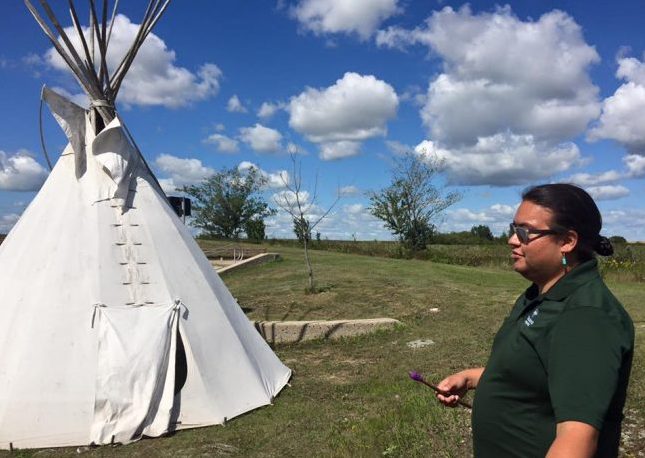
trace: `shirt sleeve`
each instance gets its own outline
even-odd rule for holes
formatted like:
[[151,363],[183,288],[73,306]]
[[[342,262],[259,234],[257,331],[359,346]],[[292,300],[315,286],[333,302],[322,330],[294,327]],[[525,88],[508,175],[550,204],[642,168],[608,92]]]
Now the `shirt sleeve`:
[[580,421],[591,425],[600,430],[617,387],[622,356],[622,337],[618,324],[609,318],[603,310],[592,307],[579,307],[571,310],[564,311],[553,328],[548,361],[548,382],[552,405],[555,414],[556,422],[571,421]]

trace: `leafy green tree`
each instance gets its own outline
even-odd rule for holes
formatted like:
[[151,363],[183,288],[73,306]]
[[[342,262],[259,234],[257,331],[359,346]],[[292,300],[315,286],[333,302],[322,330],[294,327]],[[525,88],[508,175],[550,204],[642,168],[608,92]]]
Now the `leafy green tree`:
[[252,218],[246,221],[244,228],[244,232],[246,233],[248,240],[258,243],[262,242],[265,238],[266,234],[265,233],[266,226],[262,218]]
[[457,192],[450,192],[444,195],[442,191],[434,183],[439,171],[439,164],[435,161],[425,161],[411,152],[396,160],[392,170],[391,184],[377,192],[369,192],[370,205],[369,210],[372,215],[382,220],[390,231],[397,236],[404,246],[413,251],[424,250],[435,231],[435,226],[433,222],[444,210],[461,199],[461,194]]
[[190,224],[200,229],[208,236],[237,239],[249,220],[261,220],[275,213],[264,200],[261,194],[262,187],[267,181],[256,168],[251,168],[243,172],[235,168],[221,170],[197,185],[184,186],[181,191],[193,197],[194,201],[195,216]]
[[481,239],[489,241],[493,241],[495,237],[494,236],[490,228],[486,225],[479,225],[471,227],[470,233],[474,236]]
[[627,244],[627,242],[626,238],[622,236],[615,235],[608,238],[610,239],[611,243],[616,245]]

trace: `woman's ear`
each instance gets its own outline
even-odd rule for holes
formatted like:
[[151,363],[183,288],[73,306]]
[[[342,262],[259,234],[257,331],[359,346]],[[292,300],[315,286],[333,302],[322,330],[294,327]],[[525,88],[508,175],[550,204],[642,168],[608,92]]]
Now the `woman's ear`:
[[573,252],[577,246],[578,242],[578,235],[576,231],[572,230],[568,230],[568,231],[561,235],[560,241],[561,245],[561,253],[566,254]]

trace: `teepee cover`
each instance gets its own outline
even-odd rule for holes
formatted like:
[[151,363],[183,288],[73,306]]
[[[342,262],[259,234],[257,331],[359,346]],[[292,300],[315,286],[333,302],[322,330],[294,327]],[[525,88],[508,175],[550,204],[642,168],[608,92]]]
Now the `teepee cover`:
[[46,88],[42,96],[70,140],[44,185],[0,247],[0,449],[126,442],[183,428],[220,424],[237,415],[266,404],[285,386],[291,374],[257,333],[172,208],[114,109],[114,97],[139,47],[169,2],[151,0],[134,45],[111,76],[104,61],[111,28],[106,19],[107,1],[103,1],[103,18],[98,18],[91,0],[91,34],[99,49],[100,63],[94,64],[92,46],[85,41],[72,1],[69,6],[85,52],[83,59],[70,43],[45,0],[39,1],[61,38],[61,45],[36,9],[28,0],[24,1],[62,54],[93,103],[88,111]]

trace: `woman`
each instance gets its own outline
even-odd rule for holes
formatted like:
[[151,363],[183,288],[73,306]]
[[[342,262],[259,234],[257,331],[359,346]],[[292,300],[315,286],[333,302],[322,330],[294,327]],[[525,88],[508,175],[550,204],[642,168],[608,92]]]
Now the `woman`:
[[630,317],[601,280],[594,254],[609,255],[614,253],[609,240],[600,236],[601,216],[592,198],[583,189],[567,184],[548,184],[527,189],[511,225],[508,243],[512,250],[513,269],[533,283],[518,300],[495,337],[487,367],[469,369],[447,377],[437,385],[447,394],[436,396],[446,406],[455,406],[458,399],[471,389],[476,389],[472,419],[474,453],[476,457],[617,457],[621,422],[633,352],[634,330]]

